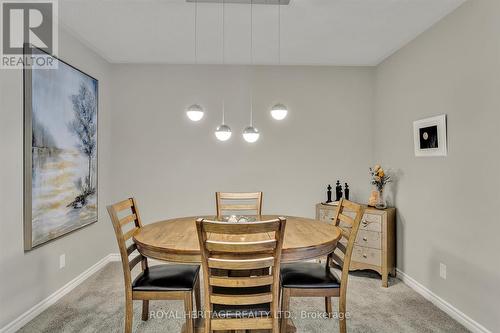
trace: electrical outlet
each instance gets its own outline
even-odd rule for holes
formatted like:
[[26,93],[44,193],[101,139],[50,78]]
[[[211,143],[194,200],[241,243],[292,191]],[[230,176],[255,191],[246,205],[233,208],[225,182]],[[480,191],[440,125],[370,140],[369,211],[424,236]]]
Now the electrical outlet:
[[441,263],[440,264],[440,276],[441,278],[446,280],[447,276],[447,266],[445,264]]
[[59,258],[59,268],[62,269],[65,267],[65,254],[61,254]]

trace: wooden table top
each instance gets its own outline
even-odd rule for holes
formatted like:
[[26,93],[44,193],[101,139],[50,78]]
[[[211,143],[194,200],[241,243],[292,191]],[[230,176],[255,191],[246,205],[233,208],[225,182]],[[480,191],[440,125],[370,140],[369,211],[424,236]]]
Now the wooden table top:
[[[188,217],[176,218],[145,225],[135,234],[133,238],[140,252],[148,257],[160,260],[185,263],[201,263],[199,244],[195,222],[199,217],[215,220],[214,216],[199,216],[197,217]],[[312,259],[328,255],[334,250],[341,235],[340,229],[333,225],[317,220],[299,217],[285,216],[287,222],[282,253],[282,262],[291,262]],[[269,234],[258,234],[256,235],[239,235],[229,236],[245,241],[260,240],[269,238]],[[277,218],[277,215],[264,215],[257,218],[257,220],[266,220]]]

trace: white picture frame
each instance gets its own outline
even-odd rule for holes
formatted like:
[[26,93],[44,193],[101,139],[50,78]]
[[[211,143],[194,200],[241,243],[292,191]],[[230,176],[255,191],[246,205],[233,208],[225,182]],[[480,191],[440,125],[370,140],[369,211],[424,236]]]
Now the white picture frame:
[[428,157],[447,156],[448,151],[447,146],[447,119],[446,114],[414,121],[413,125],[414,135],[414,148],[416,157]]

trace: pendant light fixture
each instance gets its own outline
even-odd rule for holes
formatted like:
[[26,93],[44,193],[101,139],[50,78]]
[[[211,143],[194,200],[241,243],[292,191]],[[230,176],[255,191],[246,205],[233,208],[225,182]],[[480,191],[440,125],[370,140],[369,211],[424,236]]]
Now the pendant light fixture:
[[[284,104],[279,103],[274,105],[271,109],[271,115],[274,119],[278,120],[282,120],[286,117],[288,113],[288,109],[287,108]],[[278,1],[278,63],[280,66],[281,62],[281,5]]]
[[278,103],[271,108],[271,114],[274,119],[278,120],[282,120],[287,116],[288,110],[286,106],[284,104]]
[[[198,104],[191,104],[186,110],[186,114],[188,118],[192,121],[196,122],[201,120],[202,119],[204,115],[204,111],[203,107]],[[194,59],[196,65],[197,63],[197,0],[195,0],[194,9]]]
[[189,119],[192,121],[196,122],[202,119],[204,115],[204,111],[202,107],[198,104],[193,104],[186,109],[186,113]]
[[225,107],[224,102],[223,100],[222,109],[222,125],[218,126],[215,132],[215,134],[216,138],[220,141],[226,141],[231,137],[232,133],[232,132],[229,126],[225,124]]
[[[253,87],[251,87],[250,115],[250,126],[246,127],[243,132],[243,137],[246,142],[252,143],[256,142],[259,138],[260,134],[257,128],[253,127]],[[251,32],[250,41],[250,61],[253,66],[253,0],[251,0],[250,13],[250,28]]]
[[243,132],[243,137],[246,142],[252,143],[256,142],[259,138],[260,134],[258,130],[258,129],[253,126],[253,103],[251,100],[250,115],[250,126],[246,127]]

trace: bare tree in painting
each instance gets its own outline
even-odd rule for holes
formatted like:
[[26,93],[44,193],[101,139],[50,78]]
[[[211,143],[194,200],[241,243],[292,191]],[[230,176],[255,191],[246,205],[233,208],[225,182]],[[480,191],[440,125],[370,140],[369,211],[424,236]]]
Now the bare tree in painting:
[[97,130],[96,117],[96,97],[93,91],[85,84],[80,85],[79,93],[71,96],[75,119],[69,123],[69,129],[78,137],[79,141],[78,148],[88,159],[88,175],[85,180],[86,186],[79,184],[83,192],[78,201],[85,201],[86,196],[94,193],[95,189],[92,188],[91,176],[92,160],[96,151],[96,134]]

